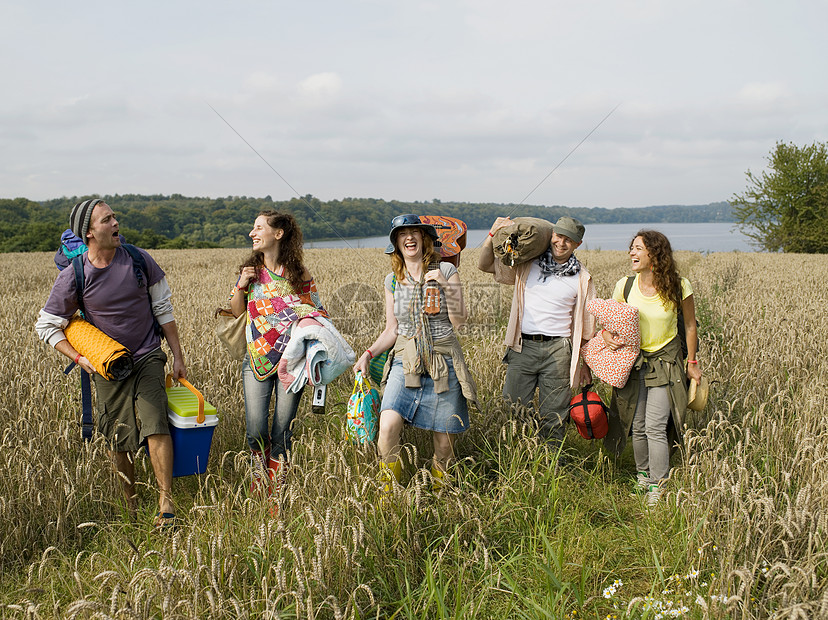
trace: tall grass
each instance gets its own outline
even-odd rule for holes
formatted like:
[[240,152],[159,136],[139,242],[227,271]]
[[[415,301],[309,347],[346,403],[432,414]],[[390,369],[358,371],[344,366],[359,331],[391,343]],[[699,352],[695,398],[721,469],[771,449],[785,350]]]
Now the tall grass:
[[[0,318],[5,355],[0,388],[0,611],[3,617],[146,618],[236,617],[245,618],[571,618],[589,617],[800,618],[828,616],[828,563],[826,559],[828,488],[827,292],[828,257],[786,255],[681,253],[681,267],[693,283],[701,324],[701,367],[714,382],[707,411],[689,416],[686,448],[676,460],[664,502],[651,511],[632,491],[632,455],[615,462],[570,429],[567,441],[576,458],[571,469],[555,471],[556,455],[539,442],[530,419],[501,405],[502,340],[512,292],[475,270],[476,252],[465,251],[461,269],[472,318],[461,339],[479,388],[481,407],[472,413],[472,429],[458,442],[458,461],[448,486],[434,493],[429,473],[430,437],[416,431],[404,431],[406,473],[388,505],[379,507],[374,450],[349,444],[344,434],[344,410],[353,379],[343,375],[329,390],[326,416],[313,415],[303,400],[287,482],[279,496],[279,515],[272,519],[267,501],[249,495],[239,368],[225,355],[213,333],[212,309],[224,302],[244,252],[231,250],[154,251],[170,281],[190,379],[221,412],[205,476],[175,479],[174,493],[182,526],[173,532],[157,532],[151,526],[155,498],[148,458],[138,457],[142,509],[136,522],[129,521],[100,436],[85,444],[79,437],[77,376],[63,376],[64,359],[37,341],[32,327],[56,274],[49,254],[0,255],[0,281],[7,292]],[[381,281],[389,266],[381,251],[361,250],[309,250],[306,256],[323,298],[356,351],[370,344],[382,325]],[[628,268],[624,252],[580,252],[604,297]]]

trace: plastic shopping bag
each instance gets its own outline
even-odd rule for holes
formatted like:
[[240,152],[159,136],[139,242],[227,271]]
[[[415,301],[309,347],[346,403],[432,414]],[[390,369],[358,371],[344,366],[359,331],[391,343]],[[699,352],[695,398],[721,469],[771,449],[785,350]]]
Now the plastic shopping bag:
[[361,372],[357,372],[353,391],[347,406],[346,429],[348,437],[355,443],[362,444],[374,441],[376,437],[379,415],[380,399],[378,391],[372,387],[369,381]]

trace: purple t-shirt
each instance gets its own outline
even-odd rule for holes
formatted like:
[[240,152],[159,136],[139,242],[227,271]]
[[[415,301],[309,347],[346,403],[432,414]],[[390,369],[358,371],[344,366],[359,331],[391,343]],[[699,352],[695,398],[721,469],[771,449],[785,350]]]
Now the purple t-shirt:
[[[137,358],[159,347],[161,339],[154,333],[153,320],[146,281],[140,289],[133,270],[133,259],[123,247],[118,247],[112,262],[107,267],[99,268],[92,265],[84,253],[84,290],[83,299],[87,314],[96,327],[124,346]],[[71,318],[78,309],[74,270],[71,265],[59,274],[44,308],[47,313],[67,319]],[[163,271],[147,252],[139,249],[146,262],[150,287],[166,276]]]

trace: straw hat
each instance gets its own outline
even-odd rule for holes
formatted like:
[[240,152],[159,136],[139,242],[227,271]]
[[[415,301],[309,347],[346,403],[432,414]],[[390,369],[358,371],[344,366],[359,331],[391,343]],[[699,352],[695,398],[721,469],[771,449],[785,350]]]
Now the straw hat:
[[706,406],[708,398],[709,388],[709,383],[706,377],[702,376],[700,384],[691,379],[688,391],[688,408],[694,411],[702,411]]

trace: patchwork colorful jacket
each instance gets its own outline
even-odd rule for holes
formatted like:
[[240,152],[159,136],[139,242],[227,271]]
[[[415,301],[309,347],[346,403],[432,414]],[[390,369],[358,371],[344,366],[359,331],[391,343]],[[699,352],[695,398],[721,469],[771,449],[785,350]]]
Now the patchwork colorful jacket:
[[321,304],[315,284],[312,279],[303,283],[301,291],[297,295],[288,280],[263,267],[258,271],[258,279],[249,286],[246,297],[248,318],[246,335],[249,363],[257,380],[264,380],[277,372],[279,361],[290,339],[290,326],[301,318],[322,316],[328,319],[328,314]]

